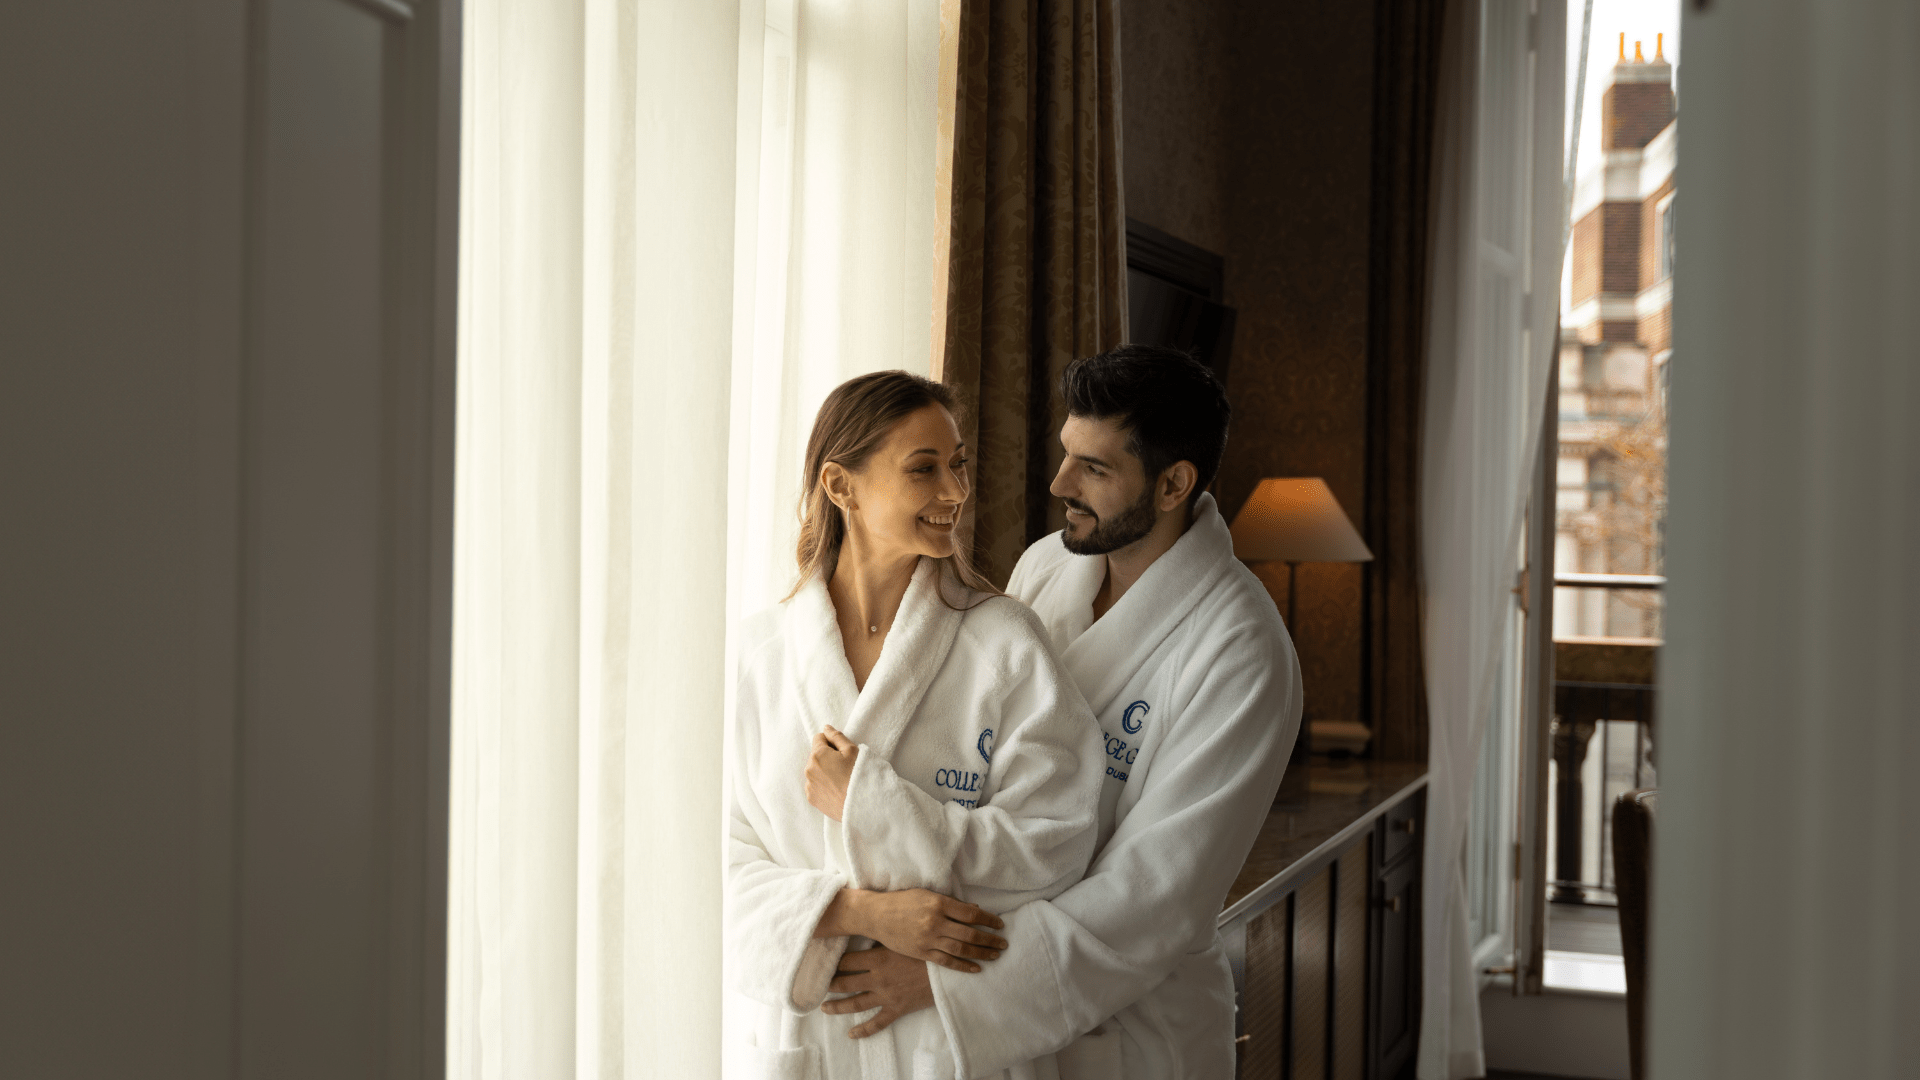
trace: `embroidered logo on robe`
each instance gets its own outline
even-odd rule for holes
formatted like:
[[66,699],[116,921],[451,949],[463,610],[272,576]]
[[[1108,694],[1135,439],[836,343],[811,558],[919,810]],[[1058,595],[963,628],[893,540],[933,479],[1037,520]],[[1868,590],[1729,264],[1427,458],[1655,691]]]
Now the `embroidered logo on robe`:
[[983,730],[977,742],[977,749],[984,762],[991,763],[994,744],[994,730],[989,728]]
[[1106,775],[1124,782],[1128,779],[1129,771],[1139,752],[1138,746],[1131,746],[1126,739],[1105,735],[1105,748],[1107,756],[1113,760],[1106,766]]
[[950,800],[954,803],[970,809],[978,805],[978,794],[985,778],[984,774],[960,769],[941,768],[936,770],[933,783],[937,787],[974,795],[974,798],[957,798]]
[[1142,728],[1145,718],[1150,711],[1150,705],[1143,700],[1139,700],[1130,704],[1125,710],[1121,719],[1121,725],[1127,734],[1138,734]]

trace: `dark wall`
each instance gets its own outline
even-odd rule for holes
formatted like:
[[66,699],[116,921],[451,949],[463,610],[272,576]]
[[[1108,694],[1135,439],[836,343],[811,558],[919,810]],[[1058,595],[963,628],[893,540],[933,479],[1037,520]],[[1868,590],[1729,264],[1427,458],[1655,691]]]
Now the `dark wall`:
[[[1322,476],[1358,528],[1365,496],[1369,218],[1374,44],[1373,5],[1263,0],[1122,0],[1123,131],[1128,214],[1225,256],[1227,303],[1239,310],[1228,386],[1236,421],[1215,492],[1229,520],[1263,476]],[[1300,566],[1297,627],[1292,628],[1304,671],[1307,719],[1360,719],[1362,668],[1362,567],[1351,563]],[[1255,566],[1285,610],[1285,566]]]
[[1121,43],[1123,174],[1127,215],[1217,254],[1225,254],[1229,233],[1227,216],[1232,102],[1231,32],[1235,19],[1235,4],[1221,0],[1121,0]]

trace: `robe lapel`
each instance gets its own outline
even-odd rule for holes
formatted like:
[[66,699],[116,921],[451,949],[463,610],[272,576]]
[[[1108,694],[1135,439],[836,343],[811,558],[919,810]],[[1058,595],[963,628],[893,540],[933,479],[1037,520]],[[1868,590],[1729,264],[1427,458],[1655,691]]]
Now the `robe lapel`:
[[1142,577],[1103,617],[1093,622],[1064,652],[1063,662],[1097,715],[1104,713],[1162,642],[1183,621],[1233,559],[1231,535],[1210,494],[1203,494],[1197,504],[1195,522],[1167,553],[1153,563]]
[[956,639],[964,615],[941,600],[941,566],[937,561],[922,557],[883,646],[882,652],[842,731],[889,761],[900,737],[946,659]]
[[1047,630],[1056,654],[1064,656],[1072,643],[1088,630],[1092,622],[1092,604],[1105,578],[1107,561],[1104,555],[1070,556],[1056,575],[1042,586],[1034,598],[1033,606]]
[[964,613],[952,609],[940,598],[941,568],[937,561],[922,557],[864,689],[856,690],[831,600],[823,581],[809,581],[788,605],[789,629],[796,647],[789,650],[790,676],[797,691],[808,738],[830,724],[887,760],[955,642]]
[[788,668],[784,675],[794,690],[793,698],[798,704],[804,740],[831,725],[844,731],[858,696],[826,584],[817,578],[808,581],[788,604],[785,616],[790,647],[786,652]]

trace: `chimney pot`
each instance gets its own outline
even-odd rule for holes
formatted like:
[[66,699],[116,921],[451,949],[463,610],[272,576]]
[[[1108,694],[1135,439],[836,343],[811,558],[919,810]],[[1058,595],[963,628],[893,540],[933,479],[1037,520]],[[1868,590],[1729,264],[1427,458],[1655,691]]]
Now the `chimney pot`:
[[1645,59],[1643,54],[1641,41],[1635,40],[1634,63],[1644,63]]

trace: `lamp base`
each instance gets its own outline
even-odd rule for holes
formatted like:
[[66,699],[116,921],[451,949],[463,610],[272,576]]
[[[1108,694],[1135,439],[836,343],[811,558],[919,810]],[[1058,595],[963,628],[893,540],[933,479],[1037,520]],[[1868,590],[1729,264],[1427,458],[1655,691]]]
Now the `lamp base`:
[[1357,755],[1365,752],[1371,740],[1371,731],[1364,725],[1354,721],[1318,720],[1306,725],[1312,751],[1316,753],[1345,753]]

